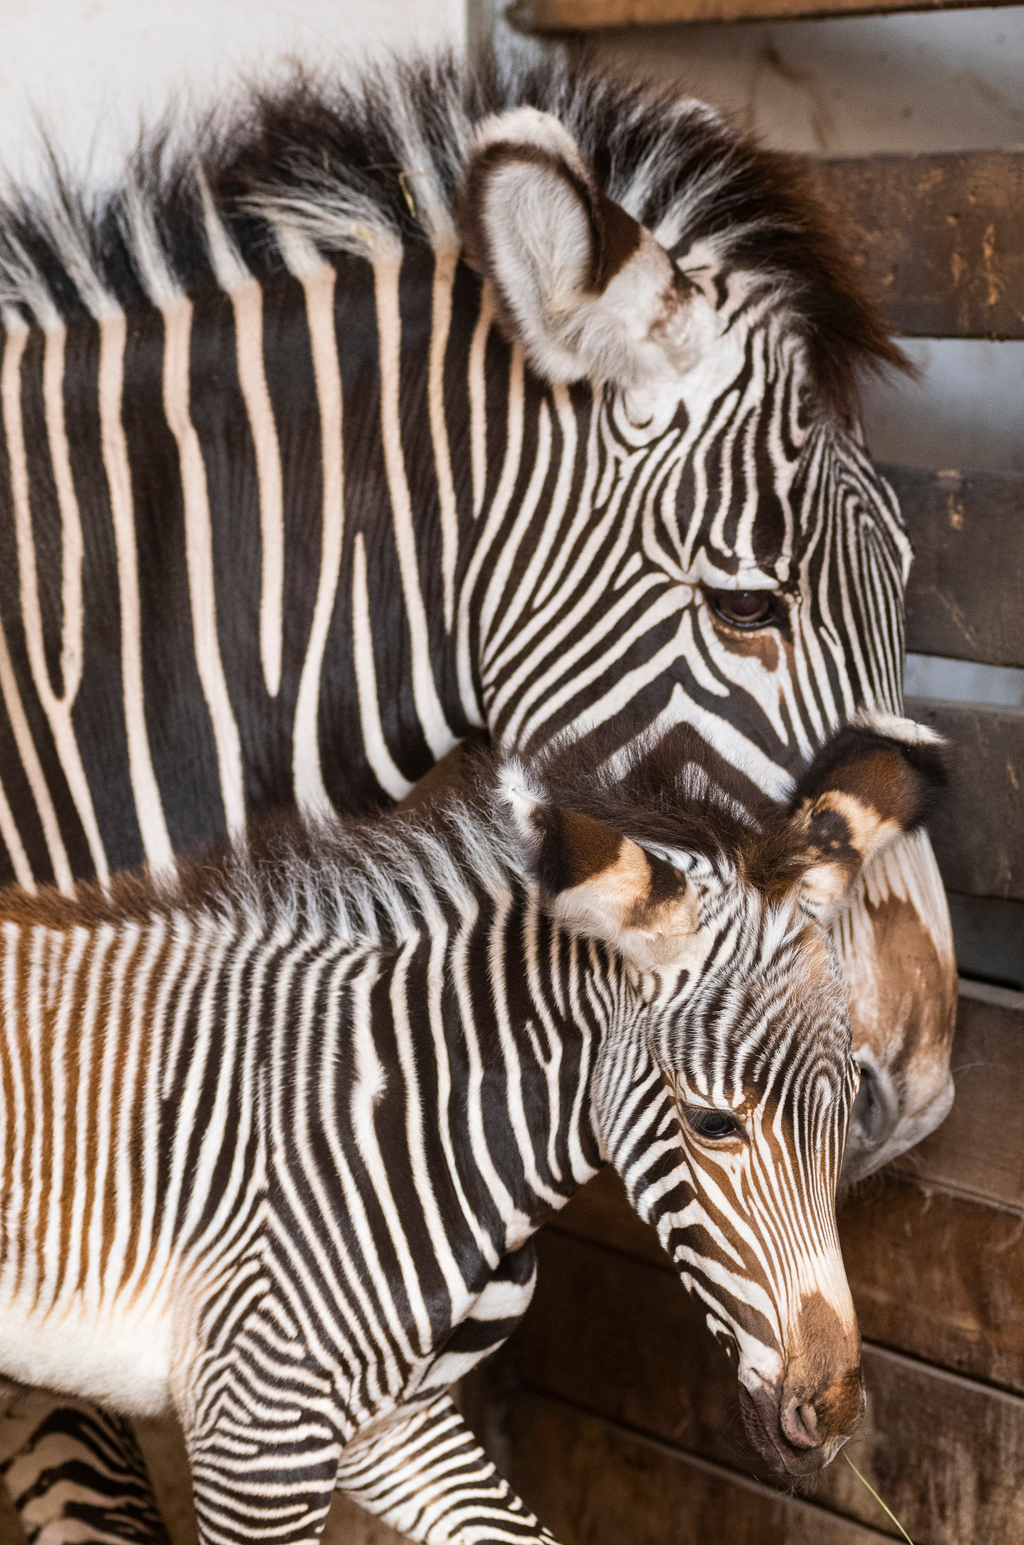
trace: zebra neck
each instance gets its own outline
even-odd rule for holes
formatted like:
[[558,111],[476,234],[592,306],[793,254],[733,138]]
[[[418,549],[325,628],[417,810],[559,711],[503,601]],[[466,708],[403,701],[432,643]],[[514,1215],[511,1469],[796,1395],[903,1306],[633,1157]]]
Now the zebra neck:
[[[442,909],[401,943],[369,952],[324,950],[304,971],[303,1001],[325,1005],[319,1018],[275,1014],[275,1086],[330,1087],[310,1140],[326,1140],[328,1124],[348,1132],[373,1185],[401,1176],[425,1209],[444,1199],[444,1217],[467,1216],[468,1237],[484,1237],[498,1256],[520,1244],[601,1167],[593,1116],[592,1077],[618,989],[618,962],[606,957],[595,967],[592,951],[554,926],[528,891],[511,891],[504,896],[479,898],[474,908]],[[298,1041],[304,1048],[300,1065],[295,1061]]]

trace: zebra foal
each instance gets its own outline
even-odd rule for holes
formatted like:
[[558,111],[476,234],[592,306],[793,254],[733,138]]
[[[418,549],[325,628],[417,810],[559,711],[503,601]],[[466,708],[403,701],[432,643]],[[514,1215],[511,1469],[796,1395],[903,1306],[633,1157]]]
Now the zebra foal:
[[927,731],[888,716],[835,734],[801,777],[791,806],[754,825],[692,768],[683,731],[606,785],[553,763],[531,774],[515,759],[481,776],[475,796],[364,826],[281,821],[258,830],[246,848],[182,864],[175,882],[124,874],[102,890],[5,892],[0,900],[0,1078],[4,1153],[0,1202],[0,1373],[146,1414],[175,1405],[186,1435],[202,1543],[315,1540],[336,1484],[415,1541],[550,1540],[489,1464],[444,1391],[508,1335],[529,1302],[535,1269],[529,1237],[605,1160],[616,1164],[638,1213],[654,1226],[717,1336],[734,1348],[749,1434],[765,1454],[795,1474],[829,1461],[860,1417],[859,1337],[835,1233],[834,1195],[856,1080],[846,1002],[823,922],[884,843],[920,825],[943,773]]

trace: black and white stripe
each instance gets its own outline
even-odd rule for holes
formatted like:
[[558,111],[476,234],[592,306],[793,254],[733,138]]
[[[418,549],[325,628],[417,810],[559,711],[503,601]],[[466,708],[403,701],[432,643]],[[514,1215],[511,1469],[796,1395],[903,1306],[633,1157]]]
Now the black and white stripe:
[[[304,86],[255,103],[245,120],[200,134],[178,159],[159,144],[141,152],[127,185],[93,207],[65,188],[43,204],[11,205],[0,222],[3,353],[0,365],[0,869],[29,890],[146,861],[169,872],[173,853],[217,832],[240,834],[250,813],[293,801],[314,815],[400,797],[429,764],[474,726],[524,747],[609,722],[621,744],[640,726],[692,722],[749,791],[784,792],[806,752],[858,704],[898,705],[906,542],[894,503],[852,433],[852,365],[893,354],[789,167],[746,146],[706,108],[556,67],[473,79],[448,63],[391,72],[353,91]],[[456,201],[489,114],[512,115],[522,102],[559,119],[619,206],[653,232],[702,301],[706,344],[663,401],[590,374],[559,380],[499,322],[498,274],[478,275],[461,258]],[[921,919],[929,950],[949,976],[948,919],[926,837],[892,848],[840,925],[868,1013],[856,1019],[858,1058],[872,1071],[888,1117],[858,1151],[869,1164],[908,1144],[937,1120],[948,1097],[948,1033],[921,1035],[926,1009],[915,1000],[893,1031],[871,907],[908,908]],[[772,594],[771,625],[744,633],[724,623],[715,598],[749,587]]]
[[761,1446],[797,1471],[830,1459],[860,1414],[859,1343],[835,1229],[834,1199],[856,1079],[844,995],[817,912],[842,894],[874,847],[925,813],[934,757],[906,728],[852,731],[805,777],[796,811],[767,810],[760,827],[738,820],[681,761],[659,839],[641,847],[592,817],[559,807],[514,763],[472,803],[364,827],[277,825],[232,853],[201,858],[166,885],[129,877],[73,895],[8,893],[0,905],[3,1121],[0,1371],[137,1413],[176,1407],[188,1445],[202,1543],[315,1539],[336,1483],[422,1542],[548,1539],[492,1469],[443,1390],[508,1336],[533,1292],[530,1234],[608,1159],[706,1308],[715,1332],[731,1340]]
[[[293,802],[312,814],[367,810],[404,794],[429,765],[474,727],[523,748],[611,724],[623,745],[640,728],[690,722],[748,786],[779,796],[828,729],[862,706],[899,710],[903,587],[910,553],[894,498],[861,451],[854,430],[853,366],[897,357],[793,168],[743,143],[705,107],[549,64],[527,76],[472,76],[445,62],[389,72],[352,91],[305,86],[253,103],[249,119],[206,132],[176,157],[159,141],[142,150],[124,187],[93,207],[62,187],[47,204],[9,207],[0,222],[0,411],[0,871],[29,888],[146,862],[165,871],[176,852],[219,832],[240,836],[249,813]],[[686,333],[665,379],[618,348],[627,382],[587,376],[584,344],[552,380],[541,321],[516,340],[497,219],[484,200],[489,155],[513,161],[551,142],[578,181],[596,166],[640,246],[600,295],[584,294],[574,340],[650,306],[645,262],[672,276]],[[920,1133],[948,1096],[947,1040],[895,1048],[868,1005],[855,1019],[859,1054],[889,1086],[884,1156]],[[951,964],[947,916],[926,838],[892,852],[870,899],[911,910],[939,974]],[[863,979],[879,949],[864,893],[842,942]],[[736,629],[720,604],[734,592],[764,593],[771,603],[762,627]],[[466,231],[486,282],[459,255]]]

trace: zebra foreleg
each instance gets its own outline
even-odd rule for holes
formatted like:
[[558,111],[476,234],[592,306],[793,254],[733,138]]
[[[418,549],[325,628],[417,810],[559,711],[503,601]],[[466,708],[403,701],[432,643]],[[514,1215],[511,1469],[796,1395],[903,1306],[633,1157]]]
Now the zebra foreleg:
[[146,1465],[128,1420],[80,1402],[72,1402],[36,1390],[18,1391],[0,1422],[0,1468],[30,1545],[169,1545],[169,1538],[157,1507]]
[[297,1411],[290,1433],[260,1433],[249,1424],[248,1413],[222,1413],[217,1429],[198,1443],[186,1432],[199,1545],[317,1545],[332,1501],[337,1468],[338,1442],[332,1427],[315,1413]]
[[338,1472],[338,1487],[355,1502],[418,1545],[556,1545],[552,1537],[498,1473],[446,1391],[427,1403],[401,1409],[363,1435],[358,1435],[343,1449]]

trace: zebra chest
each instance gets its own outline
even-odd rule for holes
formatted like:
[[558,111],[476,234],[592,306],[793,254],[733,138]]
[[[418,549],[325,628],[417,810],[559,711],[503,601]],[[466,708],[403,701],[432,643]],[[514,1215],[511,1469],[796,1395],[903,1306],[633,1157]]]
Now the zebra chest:
[[173,1349],[173,1326],[168,1304],[157,1301],[96,1305],[87,1294],[77,1293],[44,1305],[38,1292],[26,1288],[14,1293],[7,1282],[0,1291],[0,1371],[7,1378],[88,1398],[136,1414],[158,1414],[168,1407]]

